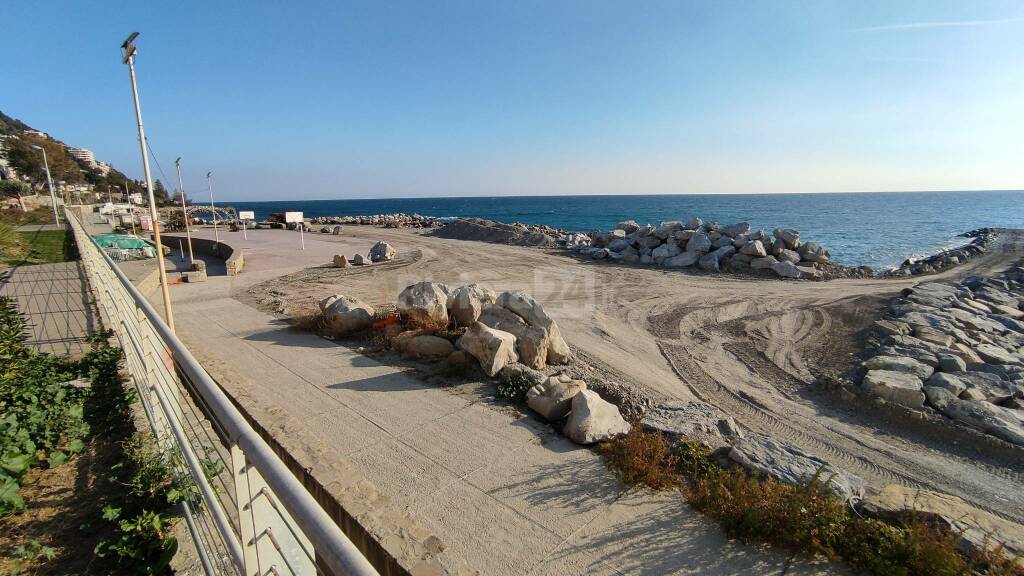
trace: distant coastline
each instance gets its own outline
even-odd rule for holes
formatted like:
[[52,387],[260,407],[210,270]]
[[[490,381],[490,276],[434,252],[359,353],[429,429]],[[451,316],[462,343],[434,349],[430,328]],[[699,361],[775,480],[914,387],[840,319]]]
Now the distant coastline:
[[964,242],[957,235],[972,229],[987,227],[1024,228],[1024,191],[981,191],[973,192],[906,192],[743,194],[542,196],[353,199],[337,200],[299,200],[216,203],[256,212],[257,219],[285,209],[303,211],[306,217],[376,214],[404,212],[437,217],[477,217],[509,222],[540,224],[576,231],[611,228],[618,221],[631,219],[650,224],[695,216],[724,223],[747,221],[756,229],[782,226],[795,228],[826,246],[837,262],[850,266],[867,265],[879,270],[899,265],[907,258],[924,256]]

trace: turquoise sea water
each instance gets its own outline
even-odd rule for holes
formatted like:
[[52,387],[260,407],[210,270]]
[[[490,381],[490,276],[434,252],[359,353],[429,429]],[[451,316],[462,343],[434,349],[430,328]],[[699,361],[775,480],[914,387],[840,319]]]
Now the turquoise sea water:
[[287,210],[303,211],[306,217],[376,214],[402,212],[441,217],[471,216],[502,221],[549,225],[573,231],[608,230],[621,220],[633,219],[641,224],[698,217],[725,224],[747,220],[755,228],[789,227],[799,229],[803,239],[815,241],[829,248],[835,260],[846,265],[867,265],[879,269],[895,266],[908,257],[933,253],[944,247],[965,242],[955,235],[980,227],[1024,228],[1024,191],[989,191],[979,192],[830,193],[824,194],[730,195],[545,196],[433,198],[241,202],[217,203],[255,212],[259,220],[271,213]]

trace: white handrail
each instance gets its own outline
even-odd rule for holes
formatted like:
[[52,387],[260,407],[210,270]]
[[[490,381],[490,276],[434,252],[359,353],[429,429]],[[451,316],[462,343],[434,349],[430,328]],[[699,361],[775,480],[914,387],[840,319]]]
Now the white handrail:
[[[88,233],[72,209],[66,209],[66,215],[87,268],[90,285],[119,338],[127,339],[135,349],[130,351],[134,361],[129,363],[144,372],[143,379],[154,379],[144,373],[154,369],[169,370],[165,363],[149,361],[148,365],[139,349],[147,349],[138,339],[146,337],[130,329],[126,325],[142,320],[166,350],[181,375],[204,403],[204,412],[227,436],[229,445],[236,445],[244,456],[246,465],[254,467],[279,502],[312,545],[318,565],[336,576],[347,575],[369,576],[379,574],[260,435],[256,432],[223,391],[164,322],[160,315]],[[244,564],[242,548],[253,543],[240,542],[214,495],[203,470],[175,418],[167,418],[169,426],[191,472],[199,485],[204,501],[214,514],[215,523],[235,562],[245,575],[255,573]],[[148,390],[139,390],[149,414],[157,408],[146,398],[151,391],[164,415],[175,413],[166,392],[159,383],[147,382]],[[115,292],[121,295],[143,314],[143,319],[124,319],[125,311],[116,309]],[[177,374],[163,374],[175,380]]]

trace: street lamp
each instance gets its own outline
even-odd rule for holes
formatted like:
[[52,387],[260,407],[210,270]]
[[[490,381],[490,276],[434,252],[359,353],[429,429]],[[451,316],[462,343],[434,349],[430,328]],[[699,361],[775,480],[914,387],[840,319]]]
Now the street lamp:
[[190,261],[190,265],[194,268],[194,260],[192,243],[190,233],[190,228],[189,217],[187,212],[185,194],[183,187],[182,179],[180,169],[180,165],[181,157],[178,157],[175,162],[179,184],[179,189],[181,196],[181,200],[184,220],[188,242]]
[[219,234],[217,224],[217,216],[216,209],[214,204],[212,188],[212,171],[207,173],[208,186],[210,197],[211,210],[213,214],[213,223],[215,234],[215,239],[219,244]]
[[153,229],[153,234],[157,247],[158,268],[167,324],[173,334],[175,329],[166,273],[157,212],[150,167],[136,81],[134,66],[134,61],[137,50],[133,40],[140,34],[134,31],[121,45],[123,61],[129,68],[139,141],[148,196],[150,213]]
[[32,148],[39,150],[42,152],[50,196],[56,225],[60,226],[60,222],[56,205],[56,199],[54,191],[53,184],[48,164],[48,162],[45,150],[42,146],[31,144]]

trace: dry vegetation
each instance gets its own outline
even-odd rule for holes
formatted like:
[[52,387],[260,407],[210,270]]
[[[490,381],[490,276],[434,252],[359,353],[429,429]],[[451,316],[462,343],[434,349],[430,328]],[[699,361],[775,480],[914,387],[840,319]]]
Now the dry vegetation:
[[789,550],[843,560],[866,573],[879,576],[918,576],[984,574],[1015,576],[1024,576],[1024,566],[1007,557],[998,546],[981,556],[964,554],[959,548],[959,535],[942,524],[920,514],[908,513],[891,523],[861,517],[853,511],[817,477],[802,485],[789,485],[770,478],[761,478],[740,468],[724,468],[716,464],[708,449],[700,444],[687,442],[673,449],[661,433],[644,431],[636,422],[630,433],[614,441],[601,444],[600,449],[609,465],[628,484],[642,484],[658,490],[678,490],[693,507],[720,522],[728,536],[751,542],[766,542]]

